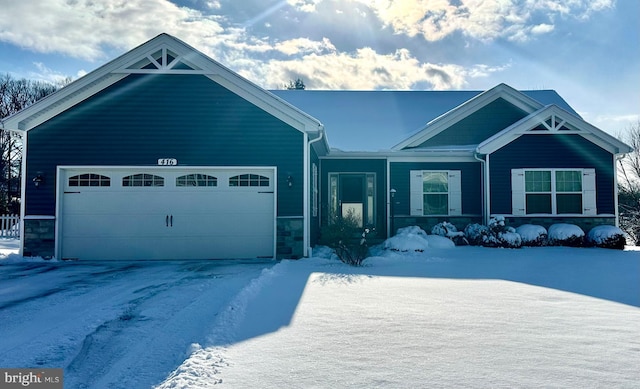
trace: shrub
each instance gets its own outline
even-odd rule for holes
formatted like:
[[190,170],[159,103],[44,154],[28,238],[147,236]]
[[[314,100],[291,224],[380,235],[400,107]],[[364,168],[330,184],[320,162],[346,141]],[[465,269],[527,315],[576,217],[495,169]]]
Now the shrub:
[[474,223],[466,226],[464,230],[464,234],[469,244],[477,246],[483,245],[486,236],[490,235],[489,227],[480,224]]
[[496,217],[491,219],[488,226],[484,226],[479,224],[469,224],[465,229],[465,235],[468,242],[473,245],[479,245],[487,247],[520,248],[522,245],[522,241],[520,235],[516,233],[514,228],[506,226],[503,217]]
[[573,224],[559,223],[550,226],[548,230],[548,242],[550,245],[557,246],[582,247],[584,244],[584,231],[579,227]]
[[529,224],[525,224],[521,226],[516,228],[516,232],[521,236],[523,246],[543,246],[546,244],[548,235],[547,230],[542,226]]
[[431,230],[431,234],[451,239],[456,245],[469,244],[465,236],[464,232],[458,231],[456,227],[452,223],[444,221],[435,225]]
[[602,226],[597,226],[591,229],[587,235],[586,240],[586,244],[589,246],[604,248],[623,250],[626,243],[625,234],[620,228],[609,225],[600,225]]
[[383,245],[383,248],[389,250],[403,252],[424,252],[429,246],[426,232],[417,226],[410,226],[398,229],[396,235],[386,240]]
[[360,266],[364,260],[368,255],[368,247],[366,239],[367,235],[371,233],[371,229],[361,229],[357,219],[351,212],[345,216],[334,219],[332,223],[322,228],[321,233],[321,242],[335,250],[336,254],[341,261],[352,266]]

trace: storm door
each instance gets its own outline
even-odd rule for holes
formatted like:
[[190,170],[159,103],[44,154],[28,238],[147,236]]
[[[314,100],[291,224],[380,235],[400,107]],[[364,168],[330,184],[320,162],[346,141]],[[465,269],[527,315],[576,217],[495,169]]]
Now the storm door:
[[355,219],[359,227],[366,227],[375,226],[375,174],[371,173],[330,173],[329,177],[330,187],[330,222],[334,222],[338,218],[342,218],[350,216]]

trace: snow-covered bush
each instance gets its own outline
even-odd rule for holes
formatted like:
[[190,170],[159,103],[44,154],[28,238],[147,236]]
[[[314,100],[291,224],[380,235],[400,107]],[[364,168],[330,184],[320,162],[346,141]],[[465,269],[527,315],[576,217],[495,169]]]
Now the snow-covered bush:
[[512,227],[506,226],[505,219],[501,216],[497,216],[490,219],[488,226],[492,236],[494,236],[498,243],[498,247],[511,248],[520,248],[522,245],[521,237],[517,234],[515,229]]
[[427,233],[418,226],[410,226],[398,229],[396,235],[386,240],[382,245],[383,249],[401,252],[423,252],[430,248],[436,249],[453,248],[455,247],[454,242],[448,238],[437,235],[427,235]]
[[559,223],[550,226],[548,230],[548,245],[559,246],[582,247],[584,243],[584,231],[579,227],[573,224]]
[[591,229],[587,235],[586,240],[586,244],[590,246],[613,249],[618,249],[623,250],[626,243],[625,233],[620,228],[610,225],[600,225],[602,226],[597,226]]
[[483,245],[485,238],[483,237],[489,236],[490,232],[488,227],[481,224],[473,223],[467,225],[464,230],[464,234],[467,240],[471,245],[478,246]]
[[516,228],[516,231],[520,236],[522,240],[522,245],[527,246],[542,246],[546,244],[548,235],[547,231],[543,226],[530,224],[525,224],[521,226]]
[[469,224],[465,229],[464,233],[468,242],[473,245],[479,245],[487,247],[520,248],[522,245],[522,241],[519,235],[514,228],[506,226],[504,217],[495,217],[490,220],[488,227],[478,224]]
[[427,239],[427,233],[418,226],[410,226],[398,229],[396,235],[386,240],[383,244],[383,248],[389,250],[403,252],[424,252],[429,247],[429,243]]
[[428,247],[432,249],[444,249],[455,248],[456,244],[448,238],[436,235],[427,235],[426,239],[428,243]]
[[431,230],[431,234],[438,236],[445,237],[452,240],[456,245],[465,244],[469,244],[465,237],[464,232],[458,231],[456,227],[452,223],[444,221],[435,225]]

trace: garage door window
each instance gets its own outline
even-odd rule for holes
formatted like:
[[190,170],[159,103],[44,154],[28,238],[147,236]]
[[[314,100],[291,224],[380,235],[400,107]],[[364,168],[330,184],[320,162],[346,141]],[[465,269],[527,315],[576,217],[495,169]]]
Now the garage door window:
[[265,187],[269,186],[269,178],[261,175],[251,174],[244,174],[240,175],[234,176],[229,179],[229,186],[234,187],[240,186],[243,187],[251,186],[252,187]]
[[70,177],[67,184],[71,187],[83,187],[94,186],[92,187],[101,186],[110,186],[110,177],[96,174],[83,174]]
[[217,186],[217,177],[209,175],[201,174],[188,174],[176,178],[176,187],[213,187]]
[[164,178],[160,176],[149,174],[135,174],[129,176],[123,177],[122,183],[123,187],[160,187],[164,186]]

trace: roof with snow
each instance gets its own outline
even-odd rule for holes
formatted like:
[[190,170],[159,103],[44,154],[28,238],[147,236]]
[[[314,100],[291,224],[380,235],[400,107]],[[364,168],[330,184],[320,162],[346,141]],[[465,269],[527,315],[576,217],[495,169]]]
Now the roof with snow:
[[[273,90],[272,93],[319,120],[323,123],[330,146],[337,149],[347,151],[372,151],[387,150],[413,136],[425,128],[426,124],[483,93],[484,91],[392,91],[300,90]],[[579,117],[573,108],[553,90],[520,91],[542,105],[556,105]]]

